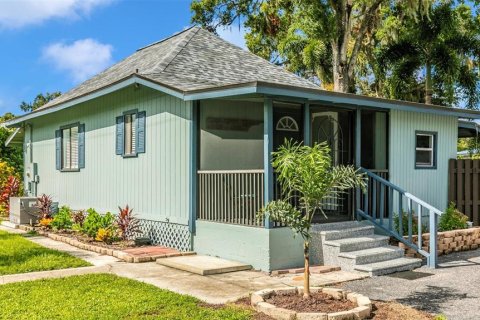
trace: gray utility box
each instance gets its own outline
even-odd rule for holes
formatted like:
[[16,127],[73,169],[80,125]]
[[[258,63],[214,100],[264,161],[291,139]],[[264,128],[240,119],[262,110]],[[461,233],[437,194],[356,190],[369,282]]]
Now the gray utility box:
[[34,224],[38,223],[38,218],[40,215],[39,209],[37,207],[37,197],[10,197],[10,210],[9,214],[10,218],[10,222],[16,224]]

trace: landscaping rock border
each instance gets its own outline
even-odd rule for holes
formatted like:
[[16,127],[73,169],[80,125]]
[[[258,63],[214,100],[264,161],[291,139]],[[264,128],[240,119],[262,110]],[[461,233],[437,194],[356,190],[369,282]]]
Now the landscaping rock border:
[[137,263],[154,262],[158,259],[165,258],[181,256],[195,255],[195,252],[184,252],[161,254],[160,255],[138,256],[119,250],[107,248],[104,247],[82,242],[72,238],[42,230],[39,230],[31,226],[19,225],[19,229],[26,231],[34,231],[41,235],[52,239],[53,240],[63,242],[73,246],[77,248],[115,257],[128,263]]
[[334,288],[330,288],[314,287],[310,289],[312,293],[319,292],[329,295],[335,299],[346,299],[358,305],[357,307],[351,310],[332,313],[308,313],[298,312],[278,307],[266,302],[272,295],[279,294],[287,294],[291,293],[302,294],[304,287],[287,287],[278,289],[266,289],[255,292],[251,295],[251,305],[259,312],[261,312],[275,319],[282,320],[335,320],[366,319],[370,317],[372,310],[372,304],[369,298],[363,295],[351,292],[346,290]]
[[[480,227],[440,232],[437,233],[437,249],[438,255],[446,255],[455,252],[473,250],[480,248]],[[400,242],[398,247],[405,249],[405,255],[408,257],[423,257],[414,250],[406,246]],[[426,233],[422,235],[422,250],[429,252],[429,244],[430,234]],[[417,243],[418,239],[418,235],[412,235],[412,242]]]

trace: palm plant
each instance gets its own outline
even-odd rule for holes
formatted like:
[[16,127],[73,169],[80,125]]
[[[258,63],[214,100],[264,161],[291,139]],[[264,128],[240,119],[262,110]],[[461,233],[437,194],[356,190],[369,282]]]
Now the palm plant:
[[[337,199],[343,195],[350,189],[356,187],[365,188],[364,175],[359,173],[353,166],[333,166],[329,148],[326,143],[317,144],[312,147],[289,141],[286,141],[284,145],[280,147],[278,151],[273,153],[272,165],[277,175],[277,178],[282,190],[283,199],[269,202],[259,213],[260,217],[268,216],[273,221],[279,222],[291,228],[295,235],[299,234],[303,239],[304,261],[305,265],[304,274],[304,297],[310,297],[309,266],[310,268],[309,253],[310,231],[313,218],[317,213],[325,214],[322,208],[327,204],[331,205],[335,203],[332,199]],[[292,198],[296,198],[299,207],[292,206]]]
[[429,16],[424,16],[417,20],[411,19],[398,30],[399,34],[397,40],[379,51],[379,59],[388,77],[388,82],[386,95],[393,98],[423,102],[430,104],[452,105],[461,99],[466,101],[467,106],[474,107],[480,100],[478,88],[480,81],[478,59],[480,55],[480,30],[476,18],[467,5],[461,5],[454,7],[452,1],[444,1],[433,7]]

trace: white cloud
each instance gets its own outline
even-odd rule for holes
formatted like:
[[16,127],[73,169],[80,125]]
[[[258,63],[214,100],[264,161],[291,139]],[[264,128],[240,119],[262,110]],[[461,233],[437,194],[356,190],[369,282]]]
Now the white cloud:
[[113,0],[0,0],[0,27],[5,28],[20,28],[29,25],[38,24],[50,19],[57,18],[79,19],[81,17],[89,14],[93,8],[111,3]]
[[219,36],[225,40],[238,46],[244,49],[247,49],[245,40],[245,36],[246,30],[242,27],[239,29],[240,28],[233,26],[224,29],[220,28],[217,31]]
[[51,44],[43,49],[43,59],[49,62],[58,70],[68,72],[72,79],[76,82],[81,82],[101,71],[112,64],[112,54],[113,48],[111,45],[101,43],[93,39],[88,38],[86,39],[78,40],[70,44],[68,44],[61,42]]

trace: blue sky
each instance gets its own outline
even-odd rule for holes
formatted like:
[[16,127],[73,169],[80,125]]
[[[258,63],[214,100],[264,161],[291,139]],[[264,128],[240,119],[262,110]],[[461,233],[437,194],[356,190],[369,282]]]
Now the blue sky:
[[[60,91],[64,92],[100,71],[131,54],[138,48],[159,40],[181,30],[190,25],[190,0],[0,0],[0,71],[0,116],[6,112],[21,113],[18,107],[22,101],[31,102],[38,93],[45,92]],[[243,35],[236,27],[219,32],[223,38],[244,47]]]

